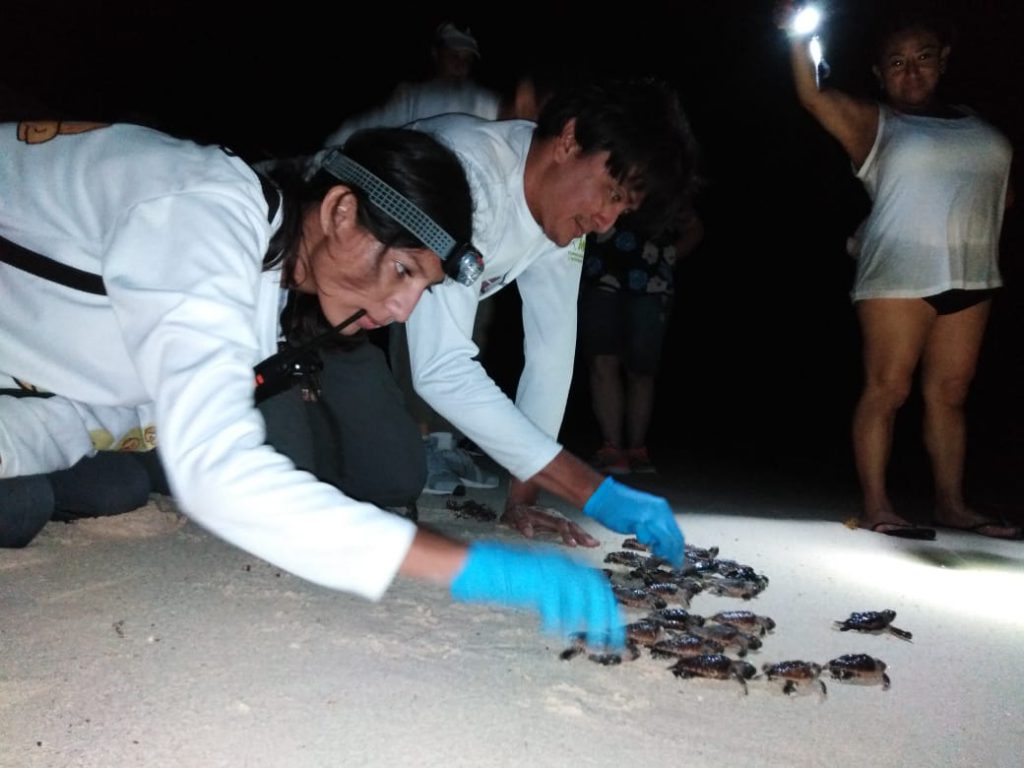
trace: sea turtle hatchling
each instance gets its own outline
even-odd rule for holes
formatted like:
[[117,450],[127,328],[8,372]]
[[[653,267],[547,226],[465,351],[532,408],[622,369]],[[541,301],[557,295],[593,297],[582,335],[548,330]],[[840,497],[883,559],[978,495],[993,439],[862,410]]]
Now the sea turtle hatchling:
[[686,679],[696,677],[700,677],[724,680],[734,678],[739,682],[746,695],[748,691],[746,680],[753,678],[757,673],[756,668],[748,662],[734,660],[725,655],[716,653],[681,658],[669,668],[675,676]]
[[763,574],[759,573],[751,566],[738,563],[734,561],[718,560],[714,562],[716,566],[714,572],[719,576],[725,579],[741,580],[754,583],[759,584],[764,588],[768,586],[769,578]]
[[651,569],[664,562],[663,560],[647,555],[642,554],[636,551],[621,550],[607,553],[604,559],[605,563],[627,566],[631,568]]
[[599,650],[590,648],[587,643],[585,633],[575,633],[570,637],[571,645],[559,654],[559,658],[563,660],[570,660],[587,652],[590,661],[606,666],[620,665],[623,661],[633,661],[639,658],[641,654],[635,642],[631,640],[627,640],[624,654],[612,652],[603,647]]
[[651,618],[644,618],[626,625],[625,629],[627,641],[635,643],[639,645],[650,647],[663,638],[666,633],[663,625]]
[[683,608],[667,607],[649,614],[648,618],[657,622],[667,629],[677,631],[686,631],[691,627],[704,625],[705,617],[689,612]]
[[[670,596],[676,594],[679,589],[678,585],[674,582],[655,579],[650,580],[644,580],[644,588],[648,591],[657,594]],[[631,572],[630,576],[634,575]]]
[[631,588],[613,584],[612,589],[613,594],[619,603],[631,607],[661,609],[667,607],[666,601],[657,595],[640,588]]
[[885,673],[887,666],[883,661],[865,654],[847,654],[831,660],[824,665],[833,679],[848,683],[867,685],[881,684],[884,691],[888,690],[891,683],[890,679]]
[[646,585],[644,589],[651,595],[664,599],[666,603],[673,602],[678,603],[683,606],[689,606],[691,597],[690,593],[684,592],[680,593],[680,589],[678,585],[670,582],[655,582]]
[[731,625],[711,623],[689,629],[687,633],[703,638],[715,641],[721,644],[727,649],[734,649],[738,656],[742,657],[746,655],[749,650],[758,650],[763,645],[759,637],[748,634]]
[[735,597],[747,600],[757,597],[766,587],[767,581],[749,581],[742,579],[711,577],[704,580],[705,591],[710,594],[727,597]]
[[685,544],[685,555],[687,559],[714,560],[719,555],[719,547],[715,546],[704,548],[689,544]]
[[795,660],[789,660],[776,663],[767,663],[762,666],[762,670],[769,681],[778,679],[784,681],[782,691],[788,695],[817,681],[822,697],[827,696],[827,689],[825,683],[818,678],[823,668],[817,663]]
[[655,584],[672,584],[676,586],[678,591],[682,591],[685,595],[685,599],[681,597],[680,602],[688,602],[694,595],[698,594],[704,590],[704,582],[686,575],[682,571],[659,568],[650,569],[644,568],[637,568],[629,572],[629,577],[640,581],[649,587]]
[[745,632],[762,636],[774,629],[776,625],[774,620],[769,617],[757,615],[750,611],[742,610],[720,612],[710,617],[710,621],[735,627]]
[[656,658],[678,657],[678,658],[720,653],[724,652],[724,647],[719,641],[688,634],[675,634],[653,644],[650,648],[652,656]]
[[889,608],[883,611],[853,612],[846,620],[834,622],[833,626],[841,631],[855,630],[860,632],[878,634],[887,632],[897,637],[908,641],[912,641],[912,633],[890,625],[897,613]]
[[461,502],[450,497],[446,502],[446,506],[450,511],[454,512],[456,517],[466,519],[472,519],[487,522],[493,521],[497,519],[497,513],[487,505],[470,499]]
[[[720,549],[716,546],[705,549],[689,544],[685,544],[685,555],[687,559],[694,559],[711,560],[717,557]],[[638,541],[635,537],[631,537],[624,540],[621,545],[623,549],[645,552],[650,551],[648,546]]]

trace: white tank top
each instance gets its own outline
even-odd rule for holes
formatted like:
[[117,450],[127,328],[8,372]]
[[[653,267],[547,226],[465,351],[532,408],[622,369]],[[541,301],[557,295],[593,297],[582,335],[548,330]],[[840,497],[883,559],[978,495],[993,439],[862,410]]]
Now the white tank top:
[[858,174],[874,204],[858,235],[858,264],[852,297],[854,301],[869,298],[910,298],[930,296],[952,289],[976,290],[1001,286],[998,264],[998,247],[1012,151],[1009,142],[991,126],[973,114],[951,119],[900,114],[881,104],[876,140]]

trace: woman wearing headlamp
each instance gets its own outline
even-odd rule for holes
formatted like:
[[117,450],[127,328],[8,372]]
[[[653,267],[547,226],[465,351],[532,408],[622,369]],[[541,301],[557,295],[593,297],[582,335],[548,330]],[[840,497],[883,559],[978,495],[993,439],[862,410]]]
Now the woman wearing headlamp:
[[[377,600],[399,572],[450,586],[454,598],[533,608],[550,629],[567,632],[584,629],[621,643],[619,613],[604,576],[560,555],[476,544],[473,551],[321,483],[265,443],[264,422],[254,405],[253,367],[275,352],[280,334],[301,342],[332,326],[363,312],[342,334],[406,319],[425,289],[445,279],[433,229],[408,217],[418,213],[456,243],[469,242],[472,203],[465,175],[453,155],[428,136],[396,129],[362,132],[343,147],[352,172],[323,171],[308,184],[283,183],[283,196],[228,151],[175,139],[139,126],[25,123],[0,127],[0,391],[0,546],[24,546],[48,519],[46,473],[69,466],[99,449],[158,444],[170,485],[182,509],[198,523],[228,541],[313,582]],[[373,200],[383,191],[403,210]]]

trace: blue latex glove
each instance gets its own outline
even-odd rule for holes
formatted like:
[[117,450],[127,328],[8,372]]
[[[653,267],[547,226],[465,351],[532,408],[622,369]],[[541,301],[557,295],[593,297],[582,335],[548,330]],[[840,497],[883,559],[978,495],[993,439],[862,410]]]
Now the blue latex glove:
[[544,631],[566,637],[575,632],[584,631],[590,645],[605,645],[614,651],[625,646],[624,622],[607,578],[599,571],[581,564],[558,552],[545,550],[517,548],[495,543],[476,542],[471,544],[465,566],[451,584],[451,595],[455,600],[467,602],[483,602],[535,610],[540,614]]
[[608,476],[582,508],[584,513],[611,530],[624,534],[632,534],[642,543],[648,546],[654,554],[666,560],[675,568],[682,568],[685,546],[684,537],[666,500],[623,485]]

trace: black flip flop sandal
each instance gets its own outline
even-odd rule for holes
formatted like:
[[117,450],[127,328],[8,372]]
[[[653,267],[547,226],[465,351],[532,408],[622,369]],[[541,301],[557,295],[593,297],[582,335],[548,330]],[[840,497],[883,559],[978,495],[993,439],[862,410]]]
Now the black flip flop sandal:
[[[1001,540],[1018,541],[1024,539],[1024,532],[1020,526],[997,519],[987,519],[983,521],[969,526],[958,526],[942,524],[935,524],[939,527],[947,530],[972,533],[989,538]],[[983,529],[990,528],[1004,528],[1017,531],[1015,535],[995,535],[983,532]]]
[[[875,524],[868,529],[873,532],[895,537],[919,540],[926,540],[930,541],[936,539],[936,532],[933,528],[917,526],[909,524],[883,521]],[[888,530],[882,530],[882,526],[889,526]]]

